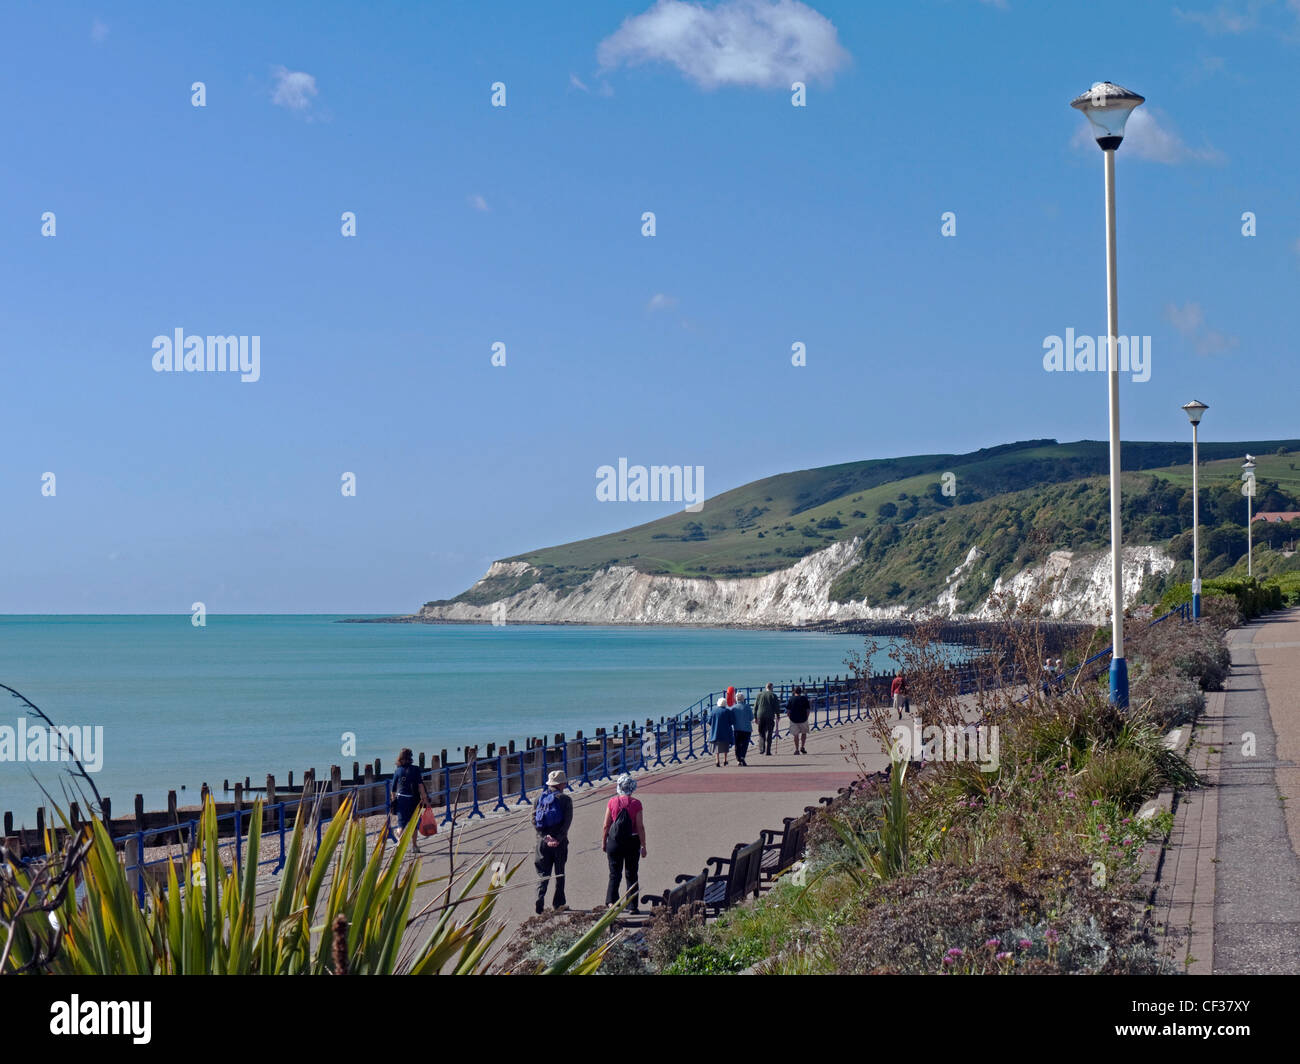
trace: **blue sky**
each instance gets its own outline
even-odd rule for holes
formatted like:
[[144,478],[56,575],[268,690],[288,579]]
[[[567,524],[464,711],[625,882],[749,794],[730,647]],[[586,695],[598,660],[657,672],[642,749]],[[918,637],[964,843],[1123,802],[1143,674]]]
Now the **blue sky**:
[[[709,496],[770,473],[862,458],[971,449],[1028,437],[1105,438],[1105,375],[1044,372],[1046,336],[1105,332],[1102,164],[1069,99],[1107,78],[1147,96],[1117,157],[1121,332],[1152,336],[1151,379],[1122,385],[1122,433],[1129,439],[1185,438],[1182,402],[1206,400],[1205,440],[1296,436],[1295,292],[1300,278],[1300,110],[1295,105],[1300,2],[1055,4],[934,0],[888,5],[839,2],[473,4],[6,4],[0,9],[0,299],[4,395],[0,434],[0,612],[187,612],[195,600],[218,612],[406,612],[467,587],[493,559],[654,519],[677,506],[595,501],[596,467],[618,462],[703,465]],[[260,376],[153,372],[154,336],[185,333],[260,336]],[[806,107],[790,105],[794,79],[807,82]],[[941,236],[942,212],[956,212],[957,236]],[[341,236],[342,212],[355,211],[357,236]],[[356,473],[356,497],[340,494],[342,473]],[[643,211],[656,213],[656,236],[641,236]],[[806,344],[807,366],[791,366],[793,342]],[[492,83],[505,83],[506,107],[491,106]],[[206,107],[191,106],[193,82],[205,83]],[[1255,212],[1257,236],[1242,236],[1244,211]],[[506,366],[489,363],[495,341],[506,344]],[[56,496],[41,495],[43,473],[56,473]]]

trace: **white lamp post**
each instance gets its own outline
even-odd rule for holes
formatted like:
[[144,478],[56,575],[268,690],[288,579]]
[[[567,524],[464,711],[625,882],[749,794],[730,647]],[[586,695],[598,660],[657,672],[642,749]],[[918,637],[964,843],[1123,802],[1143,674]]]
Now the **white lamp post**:
[[1073,100],[1070,105],[1087,115],[1104,158],[1107,271],[1110,480],[1112,568],[1112,657],[1110,671],[1110,701],[1117,706],[1127,707],[1129,698],[1128,676],[1123,643],[1123,606],[1118,363],[1117,340],[1118,333],[1114,178],[1114,153],[1122,141],[1126,122],[1134,109],[1144,102],[1144,97],[1109,82],[1100,82]]
[[1193,549],[1192,608],[1193,619],[1199,619],[1201,615],[1201,584],[1199,576],[1199,493],[1198,474],[1199,470],[1198,449],[1198,424],[1209,406],[1193,399],[1182,407],[1191,422],[1193,430],[1193,530],[1194,536]]
[[1252,509],[1255,492],[1255,478],[1254,471],[1256,467],[1253,456],[1247,455],[1242,467],[1243,471],[1242,476],[1243,483],[1242,492],[1247,498],[1248,514],[1247,528],[1248,532],[1248,578],[1253,578],[1253,520]]

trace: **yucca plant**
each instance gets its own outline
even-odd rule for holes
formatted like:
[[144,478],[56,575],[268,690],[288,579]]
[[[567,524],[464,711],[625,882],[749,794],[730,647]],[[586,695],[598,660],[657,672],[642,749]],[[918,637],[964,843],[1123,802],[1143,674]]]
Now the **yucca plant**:
[[[84,827],[76,842],[85,850],[79,862],[80,892],[65,890],[48,912],[23,910],[20,902],[33,892],[32,873],[20,868],[6,881],[0,900],[0,915],[16,914],[4,947],[10,971],[33,966],[52,973],[81,974],[437,974],[486,972],[488,951],[501,931],[490,926],[496,899],[515,869],[493,877],[479,895],[474,894],[490,864],[486,861],[466,880],[454,900],[448,894],[433,930],[415,951],[402,950],[419,874],[419,861],[402,866],[417,824],[413,819],[388,856],[382,836],[368,852],[364,824],[352,818],[352,800],[348,797],[325,828],[315,853],[305,842],[320,810],[300,809],[274,897],[258,918],[257,866],[262,820],[261,802],[250,811],[246,858],[241,868],[225,870],[219,856],[215,804],[207,800],[184,884],[169,861],[165,886],[150,885],[143,909],[105,827],[96,819]],[[612,912],[582,949],[551,967],[560,972],[574,965],[616,915]],[[55,851],[53,833],[47,836],[47,869],[57,868],[66,857]],[[604,952],[597,950],[578,970],[594,970]]]

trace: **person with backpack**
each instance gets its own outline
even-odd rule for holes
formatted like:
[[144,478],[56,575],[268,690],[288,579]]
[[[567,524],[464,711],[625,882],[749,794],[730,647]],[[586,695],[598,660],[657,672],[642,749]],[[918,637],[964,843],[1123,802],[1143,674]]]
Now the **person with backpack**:
[[807,754],[806,743],[810,728],[808,723],[811,712],[811,704],[808,698],[803,692],[802,686],[796,685],[786,708],[786,713],[789,724],[789,730],[794,746],[793,754]]
[[[423,780],[422,770],[413,764],[413,754],[411,748],[402,748],[397,757],[391,783],[390,812],[397,816],[399,833],[405,830],[417,807],[432,805]],[[419,853],[418,835],[412,838],[413,851]]]
[[536,801],[533,812],[537,843],[534,865],[539,877],[535,910],[540,915],[544,910],[549,879],[553,872],[555,879],[553,906],[557,910],[567,906],[565,891],[565,869],[568,853],[568,835],[573,815],[572,797],[564,793],[568,781],[564,771],[556,770],[549,773],[546,788]]
[[760,692],[755,704],[755,714],[758,726],[760,749],[764,755],[771,756],[773,739],[780,713],[780,701],[774,690],[774,684],[769,682],[764,690]]
[[607,856],[609,868],[609,879],[606,896],[606,906],[617,904],[620,898],[620,882],[625,874],[632,901],[627,911],[632,914],[639,914],[639,861],[648,855],[642,803],[631,796],[637,787],[637,781],[626,772],[618,777],[616,784],[617,795],[608,801],[603,825],[602,846]]

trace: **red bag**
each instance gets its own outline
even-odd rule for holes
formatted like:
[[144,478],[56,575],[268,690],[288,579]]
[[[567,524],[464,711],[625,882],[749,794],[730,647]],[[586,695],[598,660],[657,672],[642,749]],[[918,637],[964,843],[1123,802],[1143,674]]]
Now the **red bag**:
[[425,807],[422,811],[418,827],[418,831],[421,836],[431,836],[437,834],[437,815],[435,811],[432,807]]

